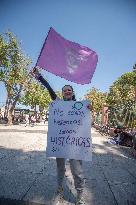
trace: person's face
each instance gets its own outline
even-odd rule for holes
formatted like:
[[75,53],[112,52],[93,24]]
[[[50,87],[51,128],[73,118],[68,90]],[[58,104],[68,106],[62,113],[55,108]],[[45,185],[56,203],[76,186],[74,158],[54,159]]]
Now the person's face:
[[62,92],[63,98],[67,100],[72,100],[73,95],[73,91],[71,87],[69,86],[64,86]]

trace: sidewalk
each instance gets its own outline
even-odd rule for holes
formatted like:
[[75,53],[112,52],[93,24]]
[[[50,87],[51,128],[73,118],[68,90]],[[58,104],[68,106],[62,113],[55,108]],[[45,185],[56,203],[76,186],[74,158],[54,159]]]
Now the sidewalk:
[[[9,205],[13,204],[20,205],[34,205],[39,204],[52,205],[52,198],[57,186],[56,175],[56,163],[55,159],[47,159],[45,150],[47,143],[47,123],[43,126],[27,127],[23,125],[9,126],[11,127],[0,125],[0,205]],[[93,146],[93,162],[84,162],[83,165],[85,181],[85,197],[87,205],[136,205],[136,160],[131,157],[130,152],[128,148],[121,148],[115,145],[107,144],[107,138],[92,130]],[[68,161],[66,165],[67,170],[64,183],[65,189],[65,204],[73,205],[75,200],[76,192],[74,188],[72,176],[69,167]]]

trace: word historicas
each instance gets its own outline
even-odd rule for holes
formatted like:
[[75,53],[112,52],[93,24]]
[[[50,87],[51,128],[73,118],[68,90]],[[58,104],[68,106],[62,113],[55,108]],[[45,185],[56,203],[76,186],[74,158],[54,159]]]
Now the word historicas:
[[50,138],[51,142],[52,144],[53,142],[53,145],[65,146],[66,145],[72,145],[79,146],[88,147],[92,146],[90,144],[90,138],[76,137],[70,137],[70,135],[66,137],[65,136],[59,137],[52,137]]

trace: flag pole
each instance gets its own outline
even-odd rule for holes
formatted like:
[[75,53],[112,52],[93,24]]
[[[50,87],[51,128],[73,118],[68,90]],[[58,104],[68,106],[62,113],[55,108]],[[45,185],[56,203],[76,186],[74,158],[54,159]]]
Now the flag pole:
[[37,63],[40,57],[42,52],[47,40],[49,33],[52,28],[51,26],[48,32],[47,37],[46,37],[41,50],[36,63],[34,67],[38,66],[37,65]]

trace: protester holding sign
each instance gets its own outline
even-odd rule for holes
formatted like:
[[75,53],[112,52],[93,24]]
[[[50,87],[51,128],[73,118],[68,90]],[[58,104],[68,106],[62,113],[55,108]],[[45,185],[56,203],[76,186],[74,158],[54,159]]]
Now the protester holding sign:
[[[70,159],[70,165],[72,174],[74,179],[75,187],[77,191],[77,196],[76,205],[86,204],[84,202],[83,196],[84,180],[82,174],[82,162],[83,161],[79,160]],[[57,194],[58,192],[57,202],[56,204],[63,200],[63,182],[65,171],[65,159],[63,158],[56,158],[57,166],[57,173],[58,187]],[[56,94],[53,90],[49,84],[40,74],[37,68],[34,68],[32,72],[33,76],[43,84],[48,90],[53,101],[54,100],[59,100],[59,99]],[[63,100],[66,101],[76,101],[74,93],[72,86],[68,85],[65,85],[62,89]],[[91,109],[91,105],[88,105],[87,108],[90,109]]]

